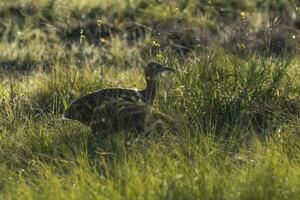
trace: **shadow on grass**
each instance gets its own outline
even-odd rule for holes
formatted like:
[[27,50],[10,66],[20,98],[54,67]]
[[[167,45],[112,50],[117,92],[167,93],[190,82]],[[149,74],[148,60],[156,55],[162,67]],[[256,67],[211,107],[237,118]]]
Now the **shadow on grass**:
[[[145,153],[150,145],[163,136],[156,132],[141,133],[135,132],[107,132],[104,134],[94,133],[88,128],[83,131],[74,131],[74,129],[68,132],[57,134],[54,141],[55,151],[49,152],[50,162],[51,162],[52,158],[64,160],[77,165],[87,164],[94,169],[102,176],[113,176],[116,171],[115,168],[125,163],[129,155],[135,154],[136,155]],[[62,165],[58,163],[58,168]]]

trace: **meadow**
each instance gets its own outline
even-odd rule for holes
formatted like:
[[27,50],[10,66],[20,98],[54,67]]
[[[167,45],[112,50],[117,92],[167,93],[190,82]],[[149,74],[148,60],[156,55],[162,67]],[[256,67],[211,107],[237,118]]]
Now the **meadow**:
[[[198,0],[84,0],[63,1],[59,0],[0,0],[0,199],[231,199],[300,199],[300,55],[300,5],[298,1],[280,0],[253,1],[241,0]],[[75,121],[63,121],[61,115],[73,99],[105,87],[145,88],[143,68],[150,61],[157,61],[176,70],[175,74],[165,74],[160,77],[158,92],[152,111],[155,115],[143,134],[118,132],[105,135],[93,134],[90,128]]]

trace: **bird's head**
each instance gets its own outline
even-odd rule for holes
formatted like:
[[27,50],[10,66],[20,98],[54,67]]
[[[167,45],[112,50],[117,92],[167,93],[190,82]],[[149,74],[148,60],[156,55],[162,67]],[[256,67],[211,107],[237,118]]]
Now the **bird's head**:
[[165,67],[161,64],[156,62],[151,62],[146,66],[145,71],[145,75],[147,79],[155,78],[156,75],[162,72],[166,71],[175,72],[175,70],[171,68],[167,67]]

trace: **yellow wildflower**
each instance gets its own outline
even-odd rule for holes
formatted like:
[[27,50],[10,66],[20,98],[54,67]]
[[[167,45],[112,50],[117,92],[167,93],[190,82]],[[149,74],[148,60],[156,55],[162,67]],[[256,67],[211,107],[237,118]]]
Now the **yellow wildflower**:
[[240,14],[241,17],[245,17],[246,15],[247,14],[243,11],[241,11]]

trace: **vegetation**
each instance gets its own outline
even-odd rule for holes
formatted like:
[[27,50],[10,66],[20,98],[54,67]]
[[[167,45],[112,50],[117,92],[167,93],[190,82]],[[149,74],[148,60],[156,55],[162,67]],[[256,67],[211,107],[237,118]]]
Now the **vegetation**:
[[[134,0],[110,1],[106,0],[66,1],[54,0],[22,1],[1,0],[0,8],[0,199],[298,199],[300,195],[300,84],[299,80],[300,6],[297,1],[279,0],[256,1],[236,0],[227,1],[183,0],[160,1],[156,0]],[[145,83],[143,79],[143,66],[150,61],[158,61],[176,69],[176,74],[161,78],[158,95],[152,113],[159,113],[160,118],[154,118],[145,133],[138,134],[118,132],[107,135],[96,135],[87,127],[73,121],[62,121],[61,114],[70,102],[77,97],[105,87],[124,87],[143,88]]]

